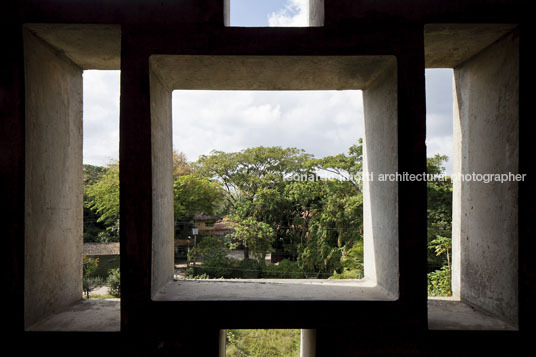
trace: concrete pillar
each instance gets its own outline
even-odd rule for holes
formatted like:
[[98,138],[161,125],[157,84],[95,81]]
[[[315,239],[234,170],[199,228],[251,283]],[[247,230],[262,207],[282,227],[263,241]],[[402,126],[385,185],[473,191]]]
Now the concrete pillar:
[[225,329],[220,329],[219,336],[219,357],[225,357],[226,355],[226,334],[227,330]]
[[174,273],[174,251],[173,247],[174,237],[174,211],[172,155],[172,141],[171,90],[166,87],[158,76],[151,71],[150,78],[151,96],[150,100],[151,110],[151,139],[152,173],[152,274],[151,295],[153,295],[168,282],[172,281]]
[[[456,182],[454,186],[453,209],[453,282],[454,295],[469,303],[487,311],[509,323],[517,325],[518,311],[518,184],[514,182],[476,182],[472,180]],[[515,32],[504,37],[455,69],[454,162],[454,174],[497,174],[518,173],[519,145],[519,34]]]
[[324,9],[325,7],[324,0],[309,0],[309,26],[312,27],[319,27],[324,26],[324,21],[325,13]]
[[25,152],[26,167],[25,178],[25,234],[24,323],[26,328],[51,314],[61,311],[82,297],[83,198],[82,151],[82,69],[35,35],[25,29],[24,36],[25,68],[25,113],[26,117]]
[[316,329],[301,329],[300,350],[300,357],[316,357]]
[[387,181],[380,181],[380,174],[394,174],[398,171],[397,134],[397,81],[396,62],[394,58],[385,69],[373,83],[363,91],[364,111],[364,143],[363,160],[364,164],[363,173],[371,176],[372,180],[364,180],[363,188],[364,240],[364,254],[365,278],[370,280],[384,288],[394,296],[398,296],[398,205],[398,184],[395,180]]

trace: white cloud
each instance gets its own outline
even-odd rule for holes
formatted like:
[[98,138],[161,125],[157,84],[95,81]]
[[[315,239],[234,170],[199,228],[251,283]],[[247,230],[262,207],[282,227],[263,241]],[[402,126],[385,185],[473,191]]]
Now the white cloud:
[[211,150],[236,151],[261,145],[268,146],[296,147],[320,157],[346,152],[350,146],[356,143],[363,133],[363,113],[361,91],[199,91],[174,91],[173,96],[173,137],[175,150],[185,153],[189,160],[196,160],[199,155],[208,154]]
[[84,71],[83,76],[83,160],[85,164],[89,164],[103,166],[114,160],[118,160],[119,154],[119,117],[120,75],[120,71]]
[[268,20],[269,26],[274,27],[305,27],[309,25],[309,19],[308,15],[309,5],[309,0],[287,0],[285,7],[276,12],[274,12],[268,15]]

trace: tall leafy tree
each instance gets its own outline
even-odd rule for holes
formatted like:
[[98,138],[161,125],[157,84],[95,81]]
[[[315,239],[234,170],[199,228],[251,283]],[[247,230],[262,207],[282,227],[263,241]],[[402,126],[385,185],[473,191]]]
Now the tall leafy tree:
[[85,192],[87,196],[87,206],[99,215],[97,221],[103,223],[112,237],[108,240],[118,241],[119,221],[119,166],[117,162],[109,164],[99,178],[92,183],[86,186]]

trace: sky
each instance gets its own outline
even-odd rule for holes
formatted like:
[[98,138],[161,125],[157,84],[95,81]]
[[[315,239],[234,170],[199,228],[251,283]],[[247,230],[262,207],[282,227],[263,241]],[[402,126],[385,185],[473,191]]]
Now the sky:
[[[296,147],[320,157],[346,152],[363,135],[363,107],[361,91],[174,91],[172,101],[173,129],[173,143],[176,150],[184,153],[190,161],[195,161],[199,155],[208,154],[211,150],[236,151],[259,145],[268,146]],[[84,71],[84,163],[103,166],[118,159],[119,139],[119,111],[120,71]],[[452,70],[426,70],[427,120],[427,151],[429,157],[437,153],[451,157],[452,153]],[[231,0],[231,26],[306,26],[306,0]],[[452,173],[452,159],[447,165],[447,173]]]

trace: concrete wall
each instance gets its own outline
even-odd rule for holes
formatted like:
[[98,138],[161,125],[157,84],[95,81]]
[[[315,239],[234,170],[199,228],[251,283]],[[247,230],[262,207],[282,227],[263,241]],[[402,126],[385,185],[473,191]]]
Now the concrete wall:
[[398,297],[398,238],[398,183],[394,181],[379,182],[379,174],[392,174],[397,172],[398,166],[397,140],[398,136],[397,125],[398,112],[397,95],[397,81],[396,62],[393,57],[392,63],[384,71],[363,93],[364,109],[364,127],[365,131],[364,146],[364,165],[363,172],[373,175],[373,181],[364,180],[364,206],[363,210],[364,218],[364,253],[365,277],[372,280]]
[[167,283],[173,279],[174,269],[174,256],[173,241],[174,235],[173,224],[174,220],[172,162],[172,131],[171,108],[171,91],[165,86],[157,75],[152,72],[150,76],[151,98],[151,140],[152,162],[152,250],[152,273],[151,296]]
[[24,320],[26,328],[48,315],[59,311],[81,298],[82,290],[83,193],[82,188],[82,70],[34,35],[26,31],[24,35],[26,103],[26,126],[25,143],[26,147],[25,202],[25,255]]
[[[471,182],[457,182],[454,187],[453,234],[453,257],[461,257],[453,261],[453,271],[455,295],[472,304],[492,313],[510,323],[517,324],[518,314],[518,184],[514,182],[497,183]],[[455,102],[454,132],[455,152],[454,163],[455,173],[518,173],[519,143],[519,34],[514,32],[504,37],[465,63],[455,69]]]

